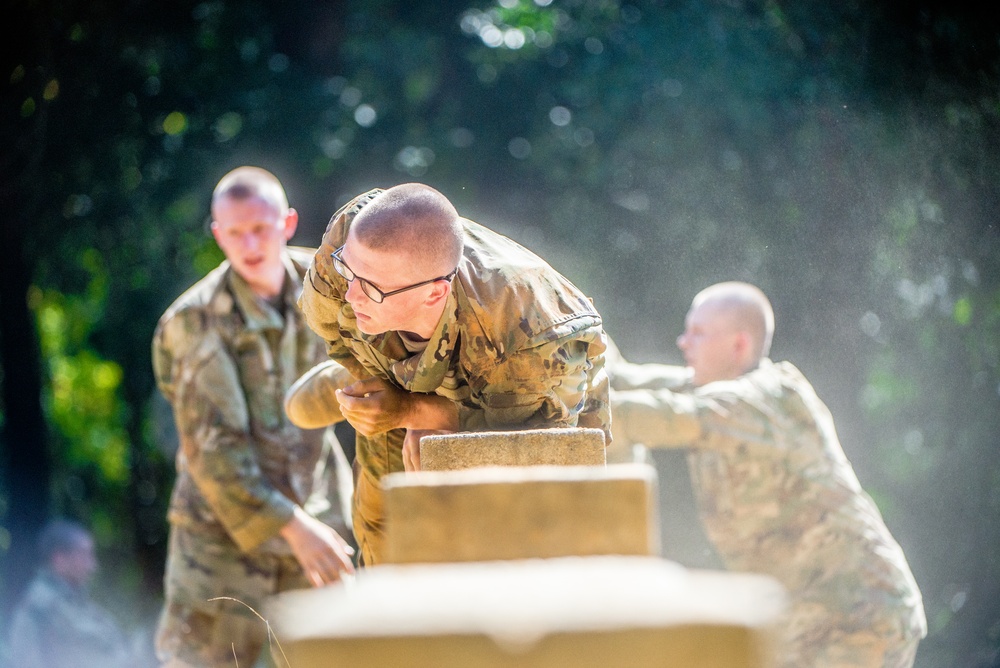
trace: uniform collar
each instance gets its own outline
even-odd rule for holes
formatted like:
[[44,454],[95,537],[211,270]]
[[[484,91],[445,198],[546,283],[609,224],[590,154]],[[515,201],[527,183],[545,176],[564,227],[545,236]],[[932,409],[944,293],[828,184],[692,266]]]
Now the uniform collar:
[[[269,303],[254,292],[245,279],[230,267],[227,279],[237,307],[243,315],[248,330],[283,329],[285,322],[283,316]],[[286,271],[281,294],[285,313],[294,313],[297,298],[302,288],[301,282],[287,252],[283,252],[280,257]]]
[[459,334],[457,301],[454,286],[449,295],[441,318],[424,351],[393,363],[392,371],[398,382],[408,391],[430,393],[442,385],[444,378],[451,365],[452,354],[458,343]]

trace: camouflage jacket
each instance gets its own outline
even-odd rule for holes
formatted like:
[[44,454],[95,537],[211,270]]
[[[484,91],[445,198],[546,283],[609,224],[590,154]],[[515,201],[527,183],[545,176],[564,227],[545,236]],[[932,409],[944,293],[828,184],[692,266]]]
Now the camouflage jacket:
[[131,668],[135,665],[122,630],[111,614],[91,600],[84,590],[75,587],[44,568],[30,583],[22,600],[13,613],[9,629],[11,665],[21,668]]
[[[358,378],[377,376],[411,392],[434,393],[457,402],[461,431],[564,426],[599,427],[609,433],[610,413],[607,401],[607,379],[602,365],[605,342],[600,315],[582,292],[533,253],[505,237],[464,218],[465,248],[443,316],[424,352],[410,355],[396,331],[370,337],[358,331],[352,307],[345,301],[346,283],[333,268],[331,253],[344,243],[353,217],[381,190],[373,190],[354,199],[334,214],[309,270],[300,305],[310,326],[328,342],[328,354]],[[386,472],[402,470],[401,454],[402,429],[358,441],[358,460],[376,479]]]
[[829,610],[855,614],[860,609],[880,610],[903,618],[910,634],[921,638],[927,631],[920,593],[901,549],[888,530],[875,503],[863,490],[841,447],[830,412],[794,365],[763,360],[759,367],[735,380],[710,383],[685,393],[663,389],[612,392],[615,438],[628,443],[642,443],[651,447],[690,447],[688,460],[701,517],[707,533],[729,569],[770,574],[786,586],[794,602],[808,600]]
[[221,538],[227,535],[242,549],[287,554],[290,548],[277,534],[291,517],[296,504],[336,527],[340,506],[336,499],[336,478],[329,439],[323,439],[323,430],[303,430],[289,423],[282,406],[284,393],[297,378],[325,358],[323,342],[308,329],[295,305],[311,250],[289,249],[284,258],[287,276],[283,293],[283,315],[255,294],[226,261],[179,297],[162,316],[153,339],[153,367],[159,388],[172,405],[180,443],[176,458],[177,476],[169,508],[169,521]]

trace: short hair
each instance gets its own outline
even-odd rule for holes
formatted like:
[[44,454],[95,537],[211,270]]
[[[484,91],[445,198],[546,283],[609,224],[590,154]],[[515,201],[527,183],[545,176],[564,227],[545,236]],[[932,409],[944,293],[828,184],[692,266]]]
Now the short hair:
[[83,541],[90,538],[91,534],[86,527],[75,521],[63,519],[55,519],[46,524],[38,535],[37,546],[39,556],[44,563],[49,563],[54,555],[68,553],[77,550]]
[[464,248],[463,230],[457,210],[442,193],[426,185],[415,183],[409,183],[392,187],[380,193],[361,209],[352,222],[351,229],[359,243],[372,250],[403,250],[415,257],[429,258],[431,263],[445,271],[455,268],[461,259]]
[[704,289],[696,295],[692,303],[692,308],[708,302],[716,303],[731,314],[736,324],[746,330],[751,336],[755,344],[754,357],[759,360],[769,354],[775,328],[773,309],[769,300],[761,289],[749,283],[735,281],[716,283]]
[[285,191],[279,180],[270,172],[261,168],[252,166],[241,166],[227,173],[219,182],[214,189],[212,197],[212,205],[213,211],[218,201],[224,198],[240,201],[251,199],[257,197],[274,207],[282,217],[287,213],[289,206]]

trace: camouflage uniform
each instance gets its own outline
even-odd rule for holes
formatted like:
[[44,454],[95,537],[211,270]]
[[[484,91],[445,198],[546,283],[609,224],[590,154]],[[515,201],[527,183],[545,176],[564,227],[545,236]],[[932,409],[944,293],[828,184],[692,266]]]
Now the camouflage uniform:
[[11,665],[20,668],[135,668],[124,635],[111,614],[91,600],[83,588],[75,587],[45,568],[31,582],[22,600],[14,612],[9,630]]
[[[604,336],[600,317],[587,297],[540,258],[509,239],[463,218],[465,249],[441,320],[423,352],[410,354],[396,331],[369,337],[358,330],[352,308],[345,299],[347,283],[333,268],[331,253],[344,244],[353,217],[381,191],[375,189],[354,199],[334,215],[308,273],[300,304],[309,325],[328,342],[328,355],[358,378],[379,377],[407,391],[445,396],[457,403],[460,431],[567,426],[609,428],[610,413],[607,401],[607,379],[603,369]],[[378,563],[381,550],[382,518],[379,480],[385,473],[403,470],[401,448],[406,430],[398,429],[371,437],[358,436],[357,459],[360,469],[355,492],[354,528],[365,564]]]
[[347,537],[337,493],[335,450],[340,448],[330,432],[299,429],[290,423],[281,408],[285,391],[302,374],[324,359],[324,344],[305,325],[295,305],[311,251],[290,248],[283,257],[287,275],[278,308],[257,297],[227,261],[183,294],[162,316],[153,341],[153,364],[158,386],[173,406],[180,444],[177,456],[177,476],[170,504],[171,533],[165,579],[165,604],[157,640],[159,656],[171,666],[208,666],[233,665],[235,646],[238,665],[252,666],[267,635],[265,624],[243,605],[231,600],[208,601],[221,596],[236,598],[259,611],[264,597],[281,591],[311,586],[280,532],[297,504]]
[[683,394],[665,390],[616,391],[612,395],[615,439],[657,447],[690,447],[688,459],[703,525],[729,570],[767,573],[784,584],[791,596],[787,654],[783,665],[789,668],[881,666],[902,667],[912,665],[918,641],[927,631],[920,593],[899,545],[892,537],[872,499],[862,489],[837,439],[832,417],[802,374],[788,362],[774,364],[765,358],[758,368],[734,380],[710,383]]

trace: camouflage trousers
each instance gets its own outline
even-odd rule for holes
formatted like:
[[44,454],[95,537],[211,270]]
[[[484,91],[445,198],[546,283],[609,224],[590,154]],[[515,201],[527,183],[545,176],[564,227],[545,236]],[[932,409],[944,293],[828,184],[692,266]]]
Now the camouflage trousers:
[[352,508],[353,531],[359,548],[360,563],[364,566],[371,566],[385,561],[384,493],[378,480],[355,463],[355,487]]
[[[295,557],[269,554],[244,554],[232,541],[212,539],[178,526],[172,526],[164,582],[165,601],[158,628],[156,642],[157,656],[164,668],[253,668],[268,640],[267,624],[246,606],[264,615],[263,607],[268,597],[287,590],[311,587]],[[270,665],[283,666],[278,646],[272,646],[271,653],[275,658]]]

